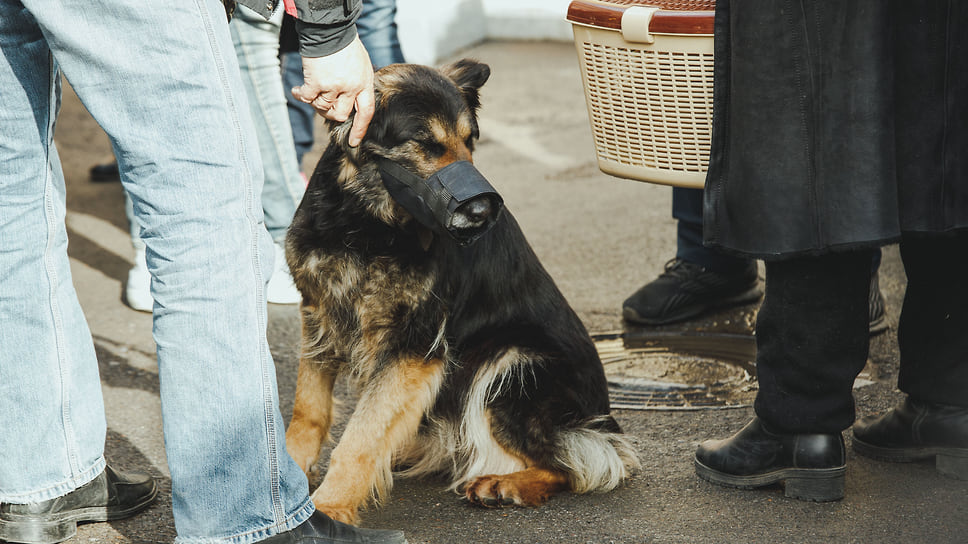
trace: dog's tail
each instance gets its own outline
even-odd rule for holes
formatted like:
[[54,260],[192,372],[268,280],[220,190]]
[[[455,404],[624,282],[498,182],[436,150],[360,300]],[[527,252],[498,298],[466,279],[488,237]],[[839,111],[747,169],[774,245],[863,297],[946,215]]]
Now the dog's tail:
[[611,415],[603,415],[587,420],[577,427],[560,430],[557,438],[556,461],[559,466],[568,473],[572,492],[577,493],[604,492],[612,490],[630,475],[631,471],[640,468],[640,463],[633,446],[626,435],[619,432],[612,432],[604,429],[619,427]]

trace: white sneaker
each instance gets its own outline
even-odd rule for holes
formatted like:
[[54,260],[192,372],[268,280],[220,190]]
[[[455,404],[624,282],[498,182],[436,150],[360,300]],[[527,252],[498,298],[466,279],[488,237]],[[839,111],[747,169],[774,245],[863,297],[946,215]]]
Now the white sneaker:
[[130,308],[144,312],[152,312],[153,306],[153,299],[150,292],[150,285],[151,277],[147,267],[144,248],[136,250],[134,267],[130,269],[125,290],[125,301]]
[[275,260],[274,271],[268,283],[267,290],[267,301],[271,303],[280,304],[298,304],[302,299],[301,295],[294,283],[287,263],[285,257],[285,248],[279,243],[275,243]]

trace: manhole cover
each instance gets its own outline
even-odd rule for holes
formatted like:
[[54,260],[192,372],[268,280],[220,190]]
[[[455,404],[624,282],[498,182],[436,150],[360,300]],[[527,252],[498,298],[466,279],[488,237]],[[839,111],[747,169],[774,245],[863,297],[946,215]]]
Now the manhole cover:
[[751,406],[756,394],[756,382],[754,377],[755,341],[752,336],[733,334],[692,333],[685,332],[636,333],[625,332],[592,335],[603,363],[608,381],[611,407],[617,409],[654,410],[686,410],[719,409]]

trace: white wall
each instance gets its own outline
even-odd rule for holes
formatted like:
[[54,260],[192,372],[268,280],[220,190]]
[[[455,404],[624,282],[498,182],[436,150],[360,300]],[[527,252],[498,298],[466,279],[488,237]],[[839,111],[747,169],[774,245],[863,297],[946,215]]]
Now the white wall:
[[565,17],[570,0],[397,0],[397,22],[401,46],[408,62],[434,64],[459,50],[487,39],[572,40],[571,27]]

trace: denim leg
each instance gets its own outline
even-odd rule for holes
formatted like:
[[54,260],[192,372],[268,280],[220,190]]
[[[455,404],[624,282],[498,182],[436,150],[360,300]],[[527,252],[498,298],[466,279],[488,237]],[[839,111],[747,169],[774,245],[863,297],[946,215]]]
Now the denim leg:
[[725,254],[713,249],[708,248],[703,245],[703,190],[673,187],[673,217],[678,220],[677,227],[677,258],[699,265],[709,270],[727,274],[741,272],[749,266],[750,260]]
[[88,0],[70,6],[62,0],[29,0],[28,6],[37,19],[62,70],[89,111],[111,138],[147,251],[155,307],[153,333],[157,346],[166,449],[172,481],[173,509],[179,542],[253,542],[300,524],[313,512],[305,476],[285,451],[283,418],[279,412],[274,369],[266,338],[265,280],[272,268],[272,243],[264,226],[261,203],[262,169],[255,133],[222,4],[216,0],[196,0],[161,4],[131,0]]
[[288,227],[305,190],[305,183],[301,175],[284,95],[279,56],[279,37],[283,13],[280,5],[269,22],[252,10],[239,5],[231,23],[230,28],[255,128],[263,164],[265,178],[262,199],[266,226],[273,240],[283,242]]
[[0,95],[4,100],[0,113],[0,273],[0,413],[4,417],[0,434],[0,503],[31,503],[50,499],[69,492],[95,478],[104,468],[103,452],[106,428],[97,362],[93,342],[73,286],[67,250],[65,182],[53,140],[55,120],[60,101],[60,73],[36,21],[17,0],[0,0]]
[[[405,62],[399,42],[395,20],[396,12],[396,0],[364,0],[362,10],[357,22],[358,34],[368,52],[375,70],[389,64]],[[303,156],[312,149],[314,141],[314,119],[315,111],[311,105],[299,101],[292,96],[289,89],[303,84],[302,61],[298,52],[285,52],[280,55],[282,66],[282,76],[288,110],[289,119],[296,150],[298,164],[302,165]]]
[[284,93],[287,105],[288,116],[294,142],[298,165],[302,165],[303,158],[312,148],[314,144],[314,122],[315,110],[311,105],[300,101],[291,94],[290,89],[303,84],[302,59],[297,51],[283,53],[280,56]]
[[390,64],[405,62],[400,45],[395,21],[396,11],[396,0],[364,0],[362,10],[357,22],[358,34],[369,54],[374,70]]

